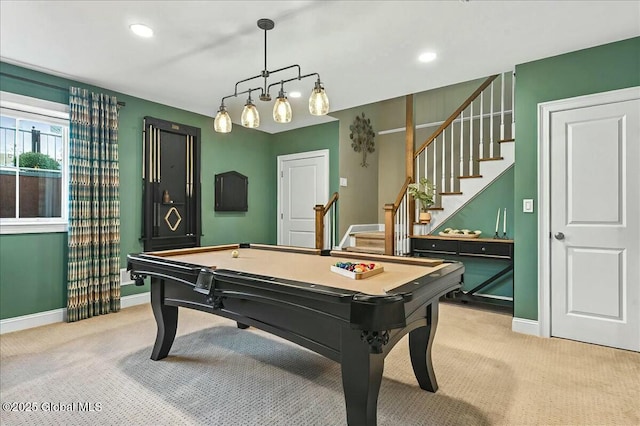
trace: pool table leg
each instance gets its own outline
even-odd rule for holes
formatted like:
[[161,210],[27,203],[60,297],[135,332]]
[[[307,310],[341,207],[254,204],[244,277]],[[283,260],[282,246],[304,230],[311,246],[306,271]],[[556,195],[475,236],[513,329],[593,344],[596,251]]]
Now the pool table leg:
[[365,425],[369,426],[376,425],[377,402],[384,366],[384,354],[370,353],[370,346],[361,340],[361,331],[344,328],[342,329],[341,362],[342,378],[347,414],[347,425]]
[[437,326],[438,318],[438,302],[436,301],[426,307],[426,313],[427,325],[413,330],[409,333],[409,345],[411,361],[415,375],[421,388],[431,392],[436,392],[438,388],[437,382],[432,362],[431,351]]
[[239,322],[237,322],[237,328],[240,329],[245,329],[249,328],[249,325],[244,324]]
[[164,285],[163,281],[157,278],[151,278],[151,300],[152,308],[157,325],[157,334],[155,343],[151,357],[152,360],[159,360],[165,358],[168,354],[174,341],[177,329],[178,311],[178,307],[164,305]]

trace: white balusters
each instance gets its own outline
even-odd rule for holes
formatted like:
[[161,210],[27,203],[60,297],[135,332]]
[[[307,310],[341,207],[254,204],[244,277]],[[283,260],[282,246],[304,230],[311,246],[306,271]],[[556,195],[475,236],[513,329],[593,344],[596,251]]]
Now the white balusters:
[[460,139],[459,148],[460,150],[459,154],[460,158],[459,171],[459,175],[463,175],[464,173],[464,152],[463,148],[464,142],[464,110],[463,110],[460,115]]
[[[450,152],[451,174],[451,178],[454,183],[454,171],[455,170],[454,163],[454,138],[453,125],[451,126],[450,139]],[[454,192],[454,186],[452,183],[451,189],[452,187],[451,192]],[[443,140],[443,144],[444,146],[444,142]]]
[[413,226],[408,222],[408,191],[407,191],[399,204],[395,219],[395,233],[394,237],[395,241],[394,248],[394,255],[401,256],[409,251],[409,226]]
[[474,167],[473,163],[474,159],[473,155],[474,151],[474,144],[473,121],[474,120],[473,113],[473,100],[470,104],[470,114],[469,119],[470,123],[470,128],[468,141],[469,151],[469,164],[468,175],[474,175]]
[[504,106],[505,98],[504,100],[505,94],[505,89],[504,91],[505,83],[505,73],[501,74],[501,110],[500,114],[501,118],[500,127],[500,140],[504,140],[505,139],[504,132],[505,129],[504,124],[505,119],[504,121],[505,110]]
[[483,107],[484,101],[483,99],[484,91],[480,93],[480,110],[479,115],[480,113],[479,126],[479,143],[478,158],[483,160],[484,156],[484,128],[483,124],[484,120],[484,105]]
[[[437,158],[438,160],[437,153],[437,148],[436,150],[437,144],[435,140],[432,144],[433,146],[433,178],[432,183],[433,181],[434,185],[438,182],[437,177]],[[426,172],[425,175],[426,177]]]
[[494,135],[494,83],[492,80],[491,84],[490,111],[490,132],[489,139],[490,149],[489,158],[494,158],[494,142],[495,144]]

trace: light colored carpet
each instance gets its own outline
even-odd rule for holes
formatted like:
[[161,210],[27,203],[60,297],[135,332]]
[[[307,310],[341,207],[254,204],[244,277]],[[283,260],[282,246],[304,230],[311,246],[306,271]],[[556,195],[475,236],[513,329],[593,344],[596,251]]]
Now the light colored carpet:
[[[342,425],[346,423],[339,364],[256,329],[240,330],[228,319],[180,308],[178,335],[168,358],[157,362],[149,360],[156,328],[150,306],[141,306],[71,324],[57,324],[0,336],[0,398],[3,404],[0,421],[4,425],[167,425],[196,424],[219,425]],[[640,354],[560,339],[543,339],[511,332],[511,316],[443,303],[433,356],[440,389],[435,395],[418,388],[409,360],[406,337],[387,357],[378,406],[378,425],[640,425]],[[4,411],[6,403],[24,403],[38,411],[24,412]],[[80,411],[89,405],[98,411]],[[44,412],[46,408],[72,410]]]

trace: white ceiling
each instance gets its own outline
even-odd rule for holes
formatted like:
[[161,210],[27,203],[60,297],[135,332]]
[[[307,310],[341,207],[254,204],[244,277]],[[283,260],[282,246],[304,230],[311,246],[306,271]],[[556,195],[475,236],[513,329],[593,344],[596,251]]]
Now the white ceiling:
[[[264,34],[256,25],[257,19],[265,17],[275,20],[275,29],[268,32],[268,70],[299,64],[303,74],[319,73],[328,93],[332,112],[478,78],[513,69],[518,64],[640,35],[640,1],[379,1],[1,1],[0,5],[0,60],[214,117],[222,97],[233,93],[236,81],[260,74],[264,66]],[[256,100],[261,116],[260,130],[272,133],[333,120],[329,117],[312,117],[307,110],[308,95],[315,81],[311,77],[285,86],[287,91],[300,90],[304,95],[299,99],[291,99],[294,117],[291,124],[274,124],[271,115],[272,102],[268,104]],[[127,29],[131,23],[144,23],[154,28],[155,34],[150,40],[136,37]],[[247,95],[242,95],[226,102],[235,124]],[[423,64],[415,59],[424,50],[435,50],[439,56],[433,63]],[[294,76],[283,71],[272,76],[269,83]],[[261,86],[261,80],[255,80],[250,87]],[[275,98],[277,87],[270,94]]]

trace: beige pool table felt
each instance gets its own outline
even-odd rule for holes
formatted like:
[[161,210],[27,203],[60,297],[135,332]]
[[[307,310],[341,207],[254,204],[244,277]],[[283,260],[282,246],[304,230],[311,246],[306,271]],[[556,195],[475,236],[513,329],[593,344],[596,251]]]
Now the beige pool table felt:
[[[172,260],[218,269],[224,269],[303,282],[376,295],[383,295],[393,291],[397,287],[429,274],[439,275],[438,271],[447,265],[443,263],[433,266],[397,263],[392,257],[375,256],[375,260],[365,260],[366,256],[362,257],[364,263],[375,263],[384,266],[384,272],[362,280],[356,280],[331,272],[330,267],[339,261],[358,262],[358,257],[349,256],[341,257],[340,253],[332,252],[332,256],[321,256],[317,254],[306,254],[289,251],[281,251],[274,246],[264,246],[252,245],[252,248],[240,248],[236,245],[228,245],[149,253]],[[231,254],[233,250],[238,250],[240,256],[233,258]],[[319,253],[310,249],[308,253]]]

